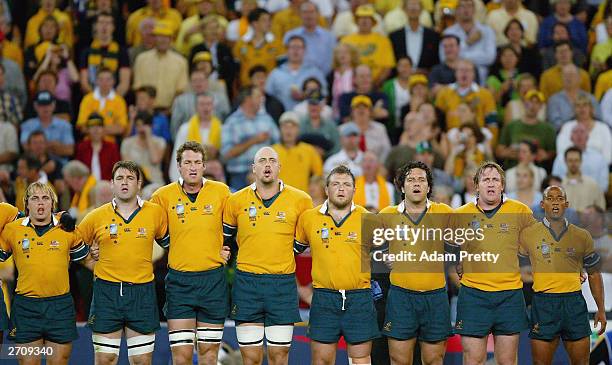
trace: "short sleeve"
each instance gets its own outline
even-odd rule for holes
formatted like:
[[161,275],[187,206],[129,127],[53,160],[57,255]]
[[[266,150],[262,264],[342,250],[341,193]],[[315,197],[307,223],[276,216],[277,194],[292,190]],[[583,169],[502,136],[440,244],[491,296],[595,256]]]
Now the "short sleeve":
[[223,219],[224,233],[226,230],[226,226],[235,230],[237,227],[237,216],[234,207],[234,203],[235,199],[230,196],[227,200],[223,212]]
[[155,237],[156,240],[165,239],[168,233],[168,220],[167,215],[161,206],[157,205],[154,206],[159,210],[158,217],[159,218]]
[[0,237],[0,262],[3,262],[9,259],[12,253],[11,239],[10,230],[4,229],[1,234]]
[[309,240],[306,233],[305,222],[306,218],[306,214],[301,214],[298,219],[295,231],[295,239],[296,243],[301,244],[299,245],[305,246],[309,244]]
[[95,238],[95,218],[92,213],[88,213],[84,218],[78,225],[76,229],[77,234],[80,240],[89,245],[93,245]]

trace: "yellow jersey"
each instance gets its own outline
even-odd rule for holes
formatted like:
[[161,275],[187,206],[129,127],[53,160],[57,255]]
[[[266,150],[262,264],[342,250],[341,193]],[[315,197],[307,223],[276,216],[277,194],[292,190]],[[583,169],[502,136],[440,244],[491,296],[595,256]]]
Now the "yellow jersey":
[[[361,223],[362,215],[369,213],[365,208],[352,204],[350,213],[337,224],[328,213],[328,201],[312,209],[307,210],[299,217],[295,237],[296,243],[310,246],[312,258],[312,276],[314,288],[324,288],[336,290],[350,290],[370,288],[369,251],[369,243],[364,240],[362,236]],[[362,270],[366,262],[369,270]]]
[[169,233],[171,240],[169,249],[168,266],[174,270],[192,272],[209,270],[223,265],[220,254],[223,245],[222,224],[223,213],[227,199],[230,195],[229,187],[222,183],[203,179],[203,186],[194,200],[184,191],[182,178],[178,181],[160,188],[153,194],[150,201],[161,206],[167,216]]
[[394,228],[398,226],[413,229],[439,229],[440,234],[429,234],[421,235],[419,231],[412,231],[413,236],[408,236],[409,240],[393,240],[389,242],[389,253],[396,256],[400,254],[406,257],[412,257],[412,260],[397,261],[393,263],[390,279],[392,284],[405,289],[416,291],[429,291],[444,288],[446,284],[445,265],[446,258],[445,253],[445,246],[443,230],[449,225],[452,209],[445,204],[428,201],[426,210],[415,220],[407,215],[404,201],[398,205],[385,208],[379,212],[383,228]]
[[24,296],[42,298],[66,294],[70,291],[68,270],[70,261],[78,261],[84,259],[89,254],[89,247],[85,245],[75,232],[66,232],[58,226],[58,221],[54,215],[52,221],[48,226],[41,229],[35,229],[31,223],[29,217],[19,219],[8,224],[4,228],[0,237],[0,260],[5,261],[12,254],[18,274],[16,293]]
[[304,211],[313,207],[311,198],[302,191],[287,185],[280,181],[280,192],[270,199],[263,201],[257,193],[255,183],[231,195],[227,202],[223,216],[224,236],[231,236],[235,234],[238,247],[237,268],[242,271],[258,274],[289,274],[295,272],[295,262],[293,250],[294,236],[298,218]]
[[369,66],[372,72],[372,76],[375,81],[383,70],[395,67],[396,61],[391,42],[386,36],[373,31],[368,34],[362,34],[356,33],[350,34],[342,38],[341,42],[354,46],[358,50],[359,56],[359,63],[365,64]]
[[250,82],[249,72],[251,68],[257,65],[264,66],[269,74],[277,65],[278,60],[285,54],[285,49],[282,43],[282,39],[275,38],[270,32],[261,44],[257,45],[250,39],[241,38],[233,47],[233,53],[234,57],[240,64],[240,85],[248,85]]
[[323,173],[323,165],[321,157],[312,145],[302,142],[298,142],[294,147],[288,148],[281,144],[275,144],[271,147],[278,153],[281,166],[279,178],[291,186],[306,192],[308,191],[308,187],[311,176],[321,176]]
[[534,292],[559,293],[577,292],[581,290],[581,274],[582,268],[599,259],[599,255],[595,252],[593,240],[587,231],[565,221],[565,228],[558,236],[551,230],[549,221],[545,218],[543,222],[539,222],[522,231],[520,235],[521,252],[528,254],[531,262],[534,283],[533,288]]
[[18,209],[10,204],[6,203],[0,203],[0,232],[1,232],[5,225],[15,220],[19,213]]
[[[461,122],[458,115],[452,112],[462,103],[467,103],[475,113],[476,122],[480,127],[484,127],[488,117],[494,115],[497,110],[495,99],[492,93],[487,89],[479,86],[474,83],[470,86],[470,90],[463,96],[458,93],[458,84],[451,84],[442,88],[439,92],[435,101],[435,106],[446,113],[447,125],[448,129],[460,127]],[[492,122],[491,118],[488,122]]]
[[82,222],[78,225],[77,230],[84,242],[90,245],[95,243],[99,245],[99,259],[95,266],[94,276],[101,279],[114,282],[147,283],[154,279],[152,262],[153,246],[153,241],[167,239],[167,216],[162,208],[157,204],[138,199],[139,206],[128,219],[124,219],[116,210],[115,200],[94,210],[85,216]]
[[142,37],[140,29],[140,23],[147,18],[152,18],[157,22],[162,22],[167,24],[171,28],[173,35],[176,35],[179,29],[183,19],[181,13],[177,10],[169,6],[164,6],[157,12],[149,6],[145,6],[135,11],[129,15],[126,25],[126,43],[130,46],[139,46],[142,42]]
[[[535,223],[531,209],[521,202],[511,199],[503,199],[501,205],[491,211],[486,213],[475,204],[471,202],[456,209],[451,218],[450,226],[456,229],[465,229],[482,230],[483,240],[476,239],[468,240],[461,244],[461,254],[475,255],[462,259],[463,269],[461,284],[470,287],[485,291],[497,291],[519,289],[523,287],[518,260],[519,246],[519,236],[522,230]],[[498,255],[494,262],[492,255]]]

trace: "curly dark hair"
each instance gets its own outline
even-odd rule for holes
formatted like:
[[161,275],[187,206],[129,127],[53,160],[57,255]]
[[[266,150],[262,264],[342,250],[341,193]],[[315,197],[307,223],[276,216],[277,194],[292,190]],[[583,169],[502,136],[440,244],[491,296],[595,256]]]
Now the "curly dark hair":
[[401,190],[403,189],[406,177],[411,171],[413,169],[421,169],[425,171],[428,184],[428,188],[427,198],[431,198],[430,197],[433,191],[433,187],[434,183],[432,170],[424,163],[420,161],[411,161],[398,169],[395,176],[394,183],[398,191],[402,192],[402,200],[406,194]]

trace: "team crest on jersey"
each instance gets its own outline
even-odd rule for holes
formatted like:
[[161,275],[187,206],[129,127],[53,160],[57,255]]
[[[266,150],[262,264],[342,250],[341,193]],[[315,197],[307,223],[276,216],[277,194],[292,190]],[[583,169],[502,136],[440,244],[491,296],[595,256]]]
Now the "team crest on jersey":
[[25,252],[29,251],[30,246],[30,242],[29,239],[25,238],[22,241],[22,248],[23,252]]
[[177,204],[176,209],[176,213],[179,219],[180,218],[184,218],[185,208],[186,207],[182,204]]
[[49,245],[50,250],[58,250],[60,246],[60,243],[58,241],[54,240],[52,240]]
[[356,241],[358,237],[358,236],[357,232],[349,232],[347,236],[347,240],[350,241]]
[[323,243],[328,243],[329,241],[329,232],[328,228],[322,228],[321,231],[321,239]]
[[204,214],[208,215],[213,214],[213,205],[209,204],[205,204],[207,205],[204,205]]
[[146,238],[146,228],[138,228],[137,233],[137,238]]
[[286,213],[282,211],[278,211],[276,217],[276,222],[286,222]]
[[254,221],[256,221],[257,214],[257,210],[255,206],[253,205],[251,205],[248,210],[249,220],[253,222]]
[[117,238],[118,232],[118,228],[117,224],[113,224],[115,223],[111,224],[110,224],[109,228],[110,238],[113,239]]
[[479,229],[480,227],[480,222],[477,220],[473,220],[470,224],[473,229]]
[[508,233],[509,231],[509,225],[506,223],[501,223],[500,226],[500,233]]

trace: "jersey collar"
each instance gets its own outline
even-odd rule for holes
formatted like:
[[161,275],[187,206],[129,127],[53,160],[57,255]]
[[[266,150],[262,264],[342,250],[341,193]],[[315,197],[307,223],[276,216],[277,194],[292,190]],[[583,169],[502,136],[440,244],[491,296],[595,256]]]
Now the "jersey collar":
[[[319,213],[326,215],[328,211],[328,200],[326,200],[321,206],[320,210],[319,208]],[[357,206],[353,203],[355,202],[351,202],[351,207],[350,212],[354,212],[353,211],[356,207]]]
[[[30,217],[26,217],[22,222],[21,225],[24,226],[28,226],[30,223]],[[53,226],[57,226],[59,222],[55,216],[55,215],[52,214],[52,220]]]
[[[398,208],[396,208],[399,213],[404,213],[405,211],[405,203],[403,199],[397,207]],[[430,208],[431,204],[431,200],[430,202],[429,199],[426,199],[426,210]]]
[[566,218],[564,218],[564,226],[560,233],[558,235],[552,230],[550,222],[545,216],[542,221],[542,222],[547,229],[548,229],[550,233],[557,242],[560,241],[564,234],[567,232],[569,224]]
[[[178,182],[178,183],[183,191],[184,191],[183,187],[184,181],[185,180],[181,177],[179,177]],[[203,177],[202,178],[202,188],[200,189],[203,189],[205,184],[207,181],[207,179]]]
[[[139,197],[141,196],[137,196],[137,202],[139,207],[142,208],[144,203],[144,201]],[[111,202],[113,209],[116,210],[117,205],[116,200],[114,197]]]
[[[284,185],[283,181],[279,179],[280,190],[278,191],[283,191],[284,187]],[[255,182],[251,184],[250,187],[253,191],[256,191],[256,184]]]

